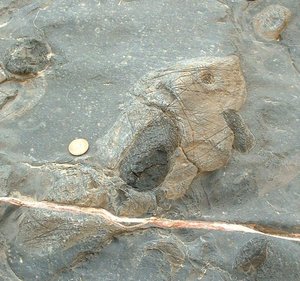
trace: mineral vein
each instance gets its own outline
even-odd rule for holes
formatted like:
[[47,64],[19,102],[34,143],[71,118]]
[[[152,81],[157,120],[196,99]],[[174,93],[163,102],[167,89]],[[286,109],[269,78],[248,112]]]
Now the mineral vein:
[[67,212],[80,215],[81,214],[89,215],[99,217],[105,221],[109,225],[114,225],[124,230],[130,231],[135,230],[151,228],[174,229],[200,229],[217,231],[250,233],[288,240],[300,242],[300,233],[283,233],[279,229],[277,234],[273,229],[271,234],[267,229],[265,230],[256,230],[255,228],[264,229],[260,226],[255,224],[247,224],[229,223],[217,221],[202,221],[180,220],[174,220],[156,217],[144,218],[133,218],[116,216],[104,209],[96,208],[74,206],[58,204],[57,203],[42,201],[35,201],[25,197],[20,198],[6,197],[0,197],[0,203],[13,205],[28,208],[32,208],[63,212]]

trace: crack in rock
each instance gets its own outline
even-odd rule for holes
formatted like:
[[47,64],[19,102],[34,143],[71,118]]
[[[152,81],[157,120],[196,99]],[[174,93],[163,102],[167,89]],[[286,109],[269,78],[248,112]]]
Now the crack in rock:
[[52,211],[64,213],[69,213],[73,215],[87,215],[101,219],[102,227],[105,227],[105,225],[109,228],[113,227],[116,232],[128,232],[151,228],[176,229],[202,229],[216,231],[249,233],[261,235],[275,238],[300,242],[300,233],[290,233],[279,230],[277,234],[274,228],[270,233],[267,227],[263,227],[255,224],[251,224],[241,223],[243,224],[233,223],[206,221],[175,220],[153,217],[149,218],[133,218],[116,216],[104,209],[100,209],[57,204],[55,203],[43,201],[34,201],[27,198],[0,197],[0,203],[5,204],[13,205],[30,209],[40,209],[46,211]]

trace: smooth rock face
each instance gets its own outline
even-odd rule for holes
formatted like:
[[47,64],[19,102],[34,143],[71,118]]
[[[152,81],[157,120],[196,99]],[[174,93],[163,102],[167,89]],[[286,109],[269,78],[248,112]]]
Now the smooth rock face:
[[[0,5],[0,281],[65,280],[250,280],[265,281],[300,280],[299,211],[300,160],[299,139],[300,46],[299,5],[297,1],[228,1],[120,0],[62,1],[4,0]],[[68,149],[69,141],[81,137],[89,139],[89,152],[79,157],[70,156]]]

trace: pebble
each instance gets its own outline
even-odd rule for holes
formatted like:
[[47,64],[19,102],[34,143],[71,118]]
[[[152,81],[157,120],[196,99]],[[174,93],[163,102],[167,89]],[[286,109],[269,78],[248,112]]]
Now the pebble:
[[256,33],[262,38],[269,41],[274,40],[280,40],[280,35],[286,28],[291,18],[291,11],[287,8],[283,6],[279,5],[270,5],[263,10],[254,17],[253,21],[253,25]]

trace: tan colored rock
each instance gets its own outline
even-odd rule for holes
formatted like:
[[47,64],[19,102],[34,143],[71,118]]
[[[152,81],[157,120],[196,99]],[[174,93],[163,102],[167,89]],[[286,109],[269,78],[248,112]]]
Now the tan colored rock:
[[145,192],[141,193],[131,188],[121,188],[117,191],[119,200],[114,200],[113,204],[115,205],[114,208],[117,215],[122,216],[128,217],[141,216],[148,212],[154,211],[157,206],[156,203],[156,199],[153,193],[149,192]]
[[183,152],[181,148],[178,148],[174,153],[170,161],[174,163],[173,164],[161,187],[165,192],[166,198],[174,200],[179,198],[184,195],[191,184],[193,180],[196,176],[198,172],[198,168],[191,163],[186,157]]
[[280,40],[280,35],[286,28],[291,18],[292,13],[289,9],[283,6],[279,5],[271,5],[268,6],[256,15],[253,20],[253,26],[255,31],[258,35],[264,39],[269,41],[276,40]]
[[[224,119],[222,112],[231,109],[238,111],[245,101],[246,95],[245,83],[237,56],[229,56],[224,58],[212,57],[207,57],[190,60],[180,63],[169,69],[161,71],[159,74],[155,73],[149,75],[136,89],[134,93],[138,98],[142,98],[144,103],[150,106],[156,106],[175,119],[181,135],[181,141],[180,145],[189,160],[201,171],[213,171],[225,165],[230,157],[234,136]],[[166,85],[164,90],[161,85]],[[172,71],[174,69],[179,71]]]
[[[180,62],[169,68],[152,72],[141,79],[130,93],[133,97],[119,119],[105,137],[97,141],[99,162],[106,168],[111,169],[129,185],[141,192],[158,189],[163,190],[166,198],[174,200],[183,196],[198,173],[216,170],[225,165],[230,157],[234,140],[234,133],[225,121],[223,112],[229,110],[238,111],[244,103],[246,96],[245,83],[237,55],[226,57],[206,57]],[[136,201],[142,202],[135,195]]]

